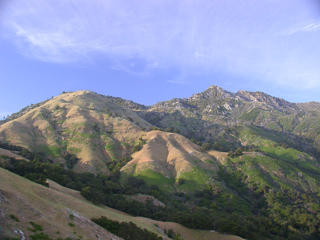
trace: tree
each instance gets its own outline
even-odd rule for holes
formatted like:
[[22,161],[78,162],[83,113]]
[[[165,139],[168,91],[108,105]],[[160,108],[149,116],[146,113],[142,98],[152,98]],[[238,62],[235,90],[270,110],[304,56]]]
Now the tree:
[[201,147],[202,150],[205,151],[209,150],[211,148],[211,144],[207,142],[208,143],[203,143]]
[[235,152],[236,156],[241,156],[243,154],[242,149],[243,148],[238,148]]
[[182,178],[179,178],[178,181],[178,185],[180,185],[184,184],[186,180]]
[[231,158],[235,157],[235,155],[234,151],[230,150],[227,155],[227,156]]

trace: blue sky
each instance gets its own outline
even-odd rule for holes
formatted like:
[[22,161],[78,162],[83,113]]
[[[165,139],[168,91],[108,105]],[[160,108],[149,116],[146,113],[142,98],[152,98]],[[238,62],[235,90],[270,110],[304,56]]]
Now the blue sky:
[[59,94],[63,91],[90,90],[106,95],[116,96],[149,105],[176,97],[183,98],[205,90],[211,85],[217,85],[231,92],[240,90],[259,91],[294,102],[320,101],[320,3],[315,0],[223,0],[174,0],[170,1],[130,0],[1,0],[0,5],[0,96],[0,118],[14,112],[32,103],[36,103]]

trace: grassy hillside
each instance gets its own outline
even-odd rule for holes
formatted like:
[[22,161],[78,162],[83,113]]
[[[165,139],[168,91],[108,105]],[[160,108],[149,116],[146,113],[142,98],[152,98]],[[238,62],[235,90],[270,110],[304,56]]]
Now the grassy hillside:
[[130,155],[134,144],[137,139],[146,133],[141,129],[153,126],[146,122],[133,112],[113,102],[106,97],[89,91],[79,91],[71,93],[65,93],[56,97],[33,109],[20,117],[15,119],[0,126],[0,141],[7,142],[11,144],[25,147],[33,151],[38,151],[43,152],[50,158],[56,162],[66,164],[68,154],[74,155],[80,159],[72,168],[78,172],[88,171],[94,173],[108,173],[108,169],[106,165],[106,161],[114,161]]
[[178,134],[158,131],[151,131],[143,139],[147,142],[140,151],[132,155],[133,159],[121,169],[122,173],[136,176],[143,179],[150,184],[155,184],[169,191],[180,190],[178,191],[197,190],[202,189],[210,185],[210,178],[216,176],[216,172],[218,169],[218,164],[215,158],[201,151],[200,147],[196,145],[186,138]]

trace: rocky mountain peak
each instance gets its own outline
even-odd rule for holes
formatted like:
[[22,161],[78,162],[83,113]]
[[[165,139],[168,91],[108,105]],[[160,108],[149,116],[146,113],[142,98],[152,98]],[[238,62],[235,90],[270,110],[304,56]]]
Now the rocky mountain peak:
[[191,97],[187,98],[187,100],[202,100],[207,98],[210,99],[214,98],[215,99],[223,99],[233,97],[235,97],[235,94],[227,91],[222,88],[218,86],[212,85],[206,91],[199,93],[195,94]]

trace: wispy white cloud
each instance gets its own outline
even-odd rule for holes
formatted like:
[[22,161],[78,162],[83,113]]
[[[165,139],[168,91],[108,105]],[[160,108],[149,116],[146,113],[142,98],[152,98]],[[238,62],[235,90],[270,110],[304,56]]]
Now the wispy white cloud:
[[301,24],[301,23],[297,26],[289,28],[289,29],[283,31],[282,33],[284,34],[288,34],[288,35],[292,34],[308,32],[313,32],[320,31],[320,21],[313,21],[315,22],[305,24]]
[[117,70],[124,71],[130,74],[142,77],[149,77],[152,70],[152,69],[157,68],[157,63],[155,62],[149,62],[144,59],[142,59],[138,57],[127,57],[129,58],[124,58],[120,59],[115,63],[113,63],[112,69]]
[[180,80],[168,80],[167,82],[175,84],[190,84],[188,82]]
[[[89,0],[31,0],[27,1],[16,0],[7,5],[2,17],[9,38],[17,43],[21,52],[28,56],[50,62],[94,61],[96,55],[103,55],[112,64],[108,67],[139,76],[148,77],[157,69],[178,68],[183,75],[174,80],[168,80],[172,83],[186,83],[185,76],[190,73],[223,71],[275,84],[301,87],[301,80],[304,88],[320,87],[320,49],[318,45],[320,22],[307,15],[308,7],[298,0],[283,0],[282,5],[276,0],[261,1],[249,0],[242,2],[229,0],[225,1],[216,0],[184,1],[155,1],[141,0],[137,1]],[[284,29],[289,29],[286,34],[277,34]],[[313,32],[313,36],[305,36],[305,32]],[[301,21],[310,23],[301,26]],[[292,34],[299,32],[303,34]]]

